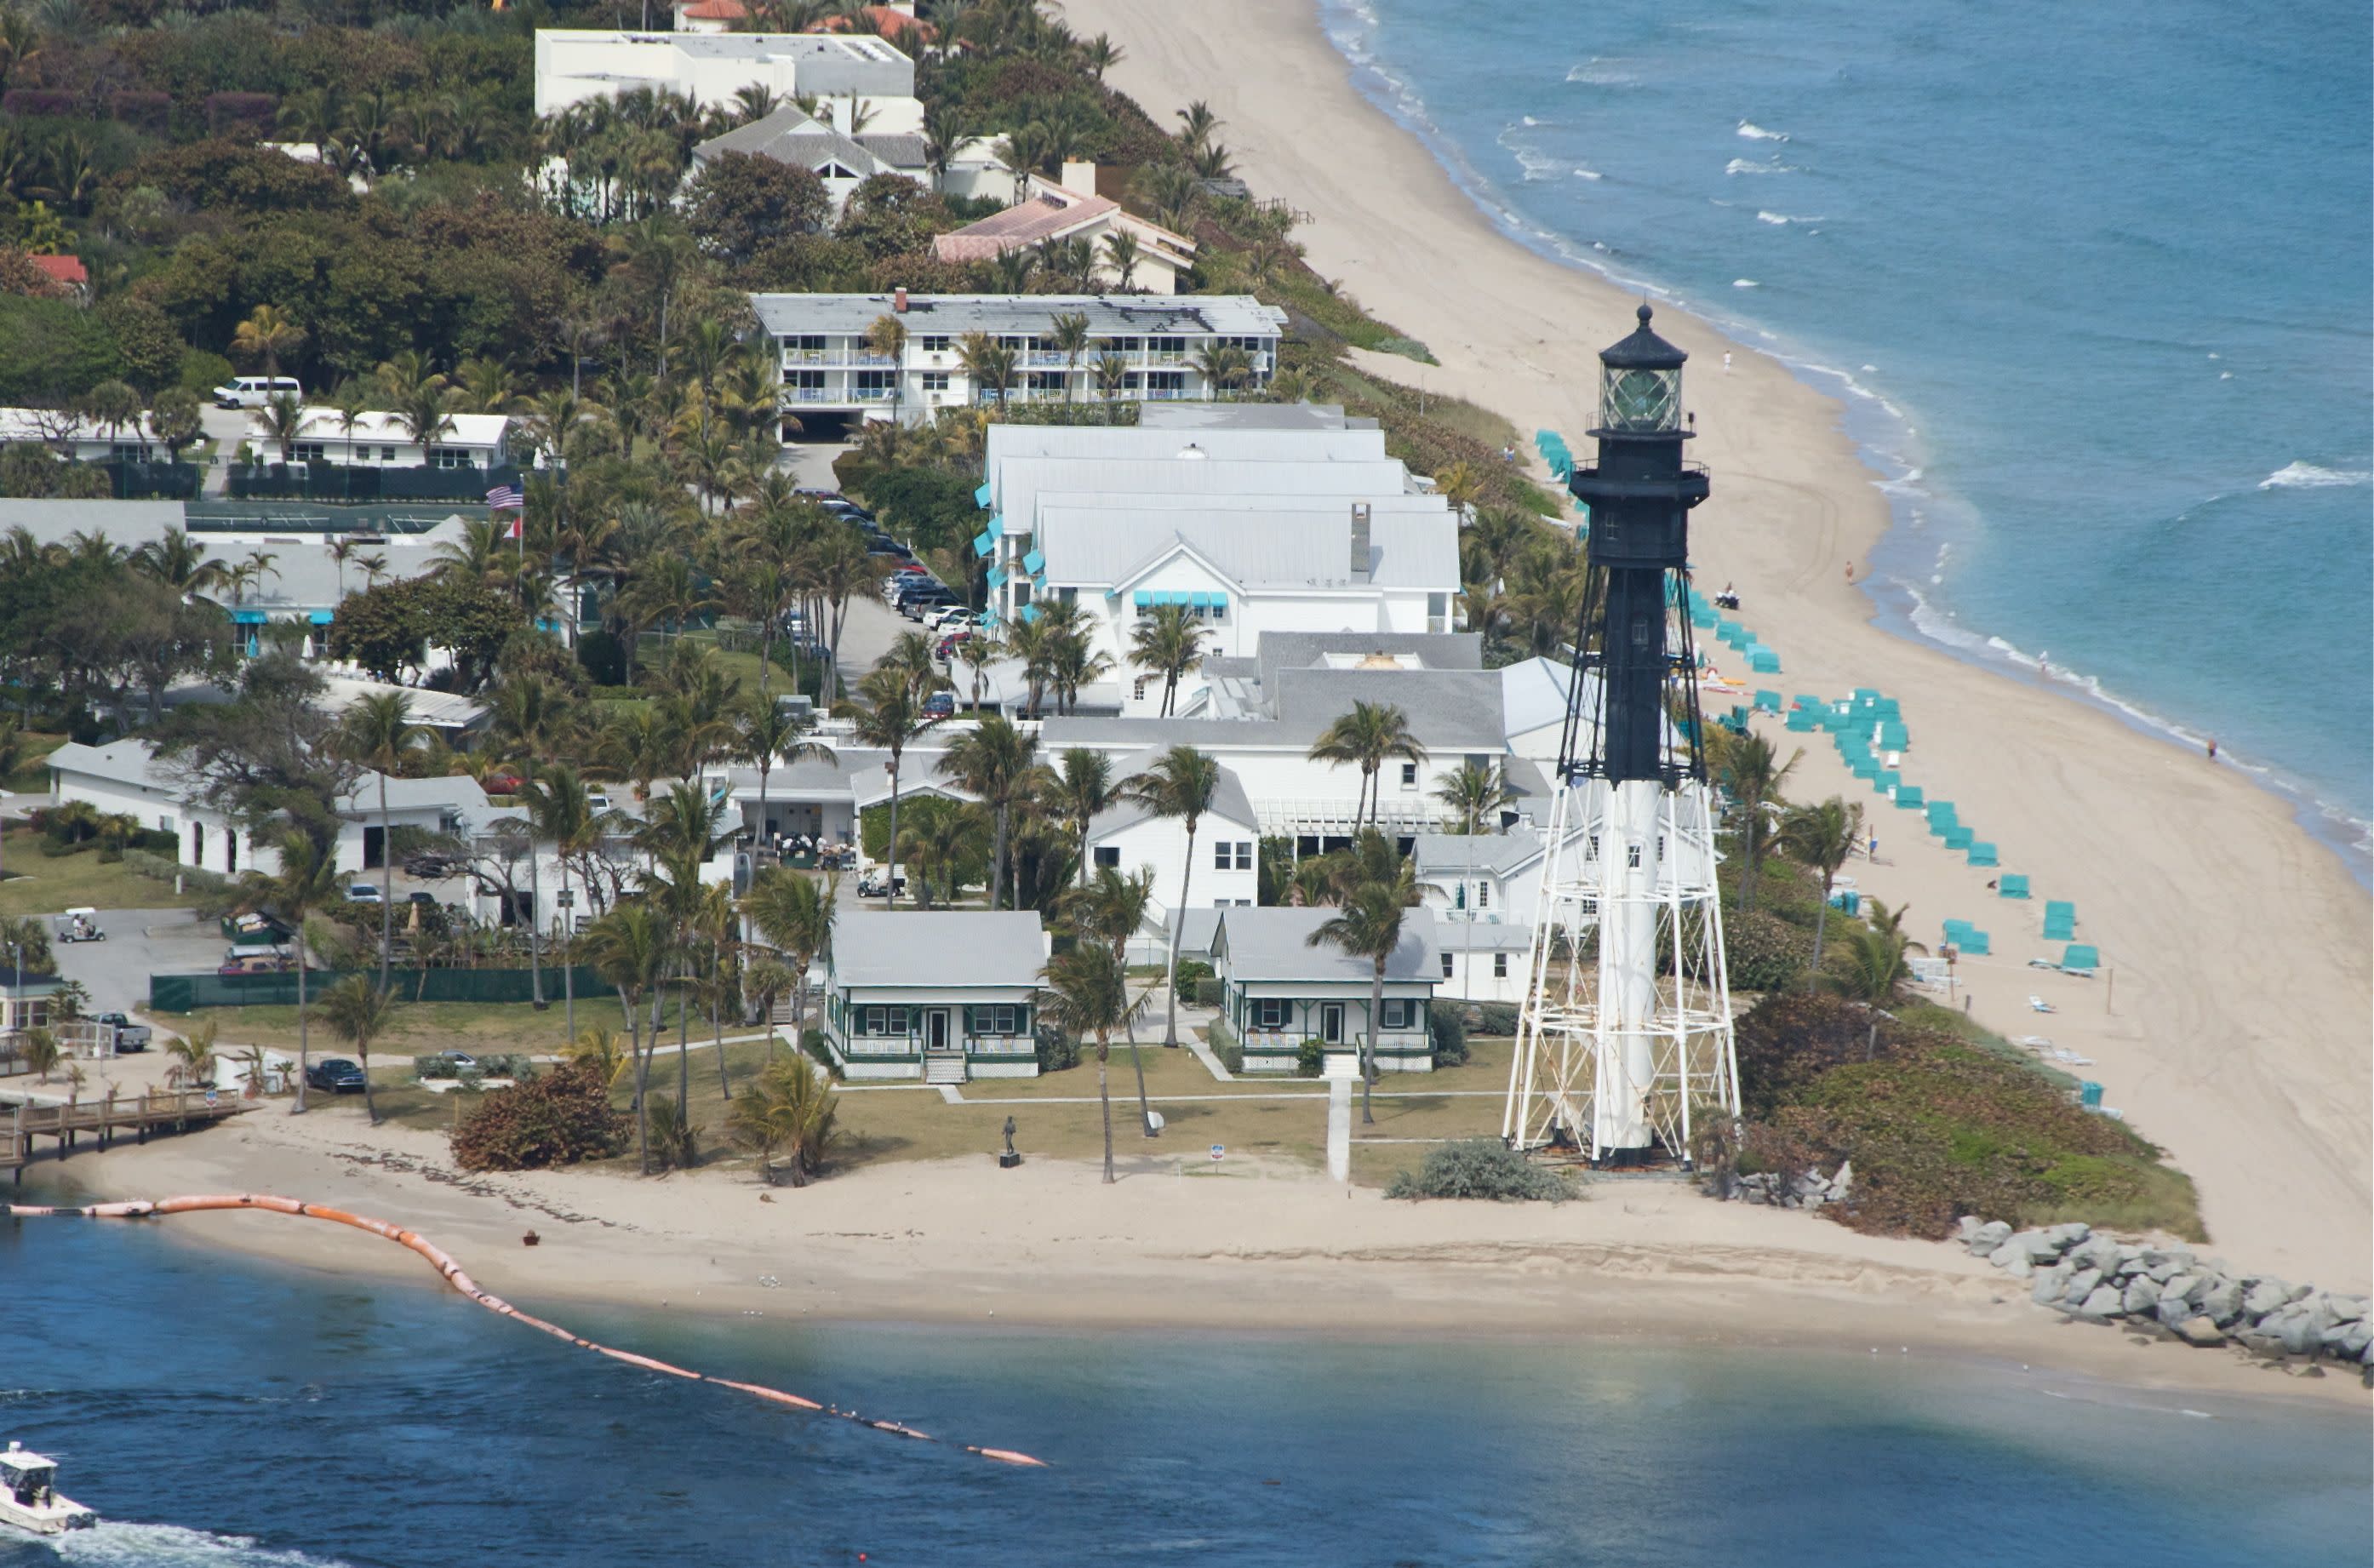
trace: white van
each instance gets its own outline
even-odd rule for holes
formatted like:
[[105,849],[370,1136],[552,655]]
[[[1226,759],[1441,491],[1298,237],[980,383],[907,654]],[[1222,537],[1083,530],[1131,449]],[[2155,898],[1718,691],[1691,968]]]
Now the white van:
[[302,398],[302,389],[298,380],[292,377],[239,376],[214,389],[212,395],[217,406],[226,409],[256,408],[267,406],[273,398],[285,394]]

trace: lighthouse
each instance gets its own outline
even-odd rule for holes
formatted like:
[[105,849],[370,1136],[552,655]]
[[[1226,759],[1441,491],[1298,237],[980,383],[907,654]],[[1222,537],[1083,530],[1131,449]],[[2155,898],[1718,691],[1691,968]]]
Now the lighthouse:
[[1575,1152],[1599,1166],[1689,1161],[1705,1119],[1736,1120],[1739,1101],[1716,873],[1717,855],[1688,609],[1688,513],[1710,493],[1706,470],[1684,456],[1693,435],[1681,406],[1685,353],[1655,333],[1645,303],[1636,330],[1601,353],[1596,459],[1574,470],[1569,489],[1588,508],[1587,584],[1573,640],[1573,670],[1550,811],[1548,844],[1504,1114],[1503,1138],[1518,1149]]

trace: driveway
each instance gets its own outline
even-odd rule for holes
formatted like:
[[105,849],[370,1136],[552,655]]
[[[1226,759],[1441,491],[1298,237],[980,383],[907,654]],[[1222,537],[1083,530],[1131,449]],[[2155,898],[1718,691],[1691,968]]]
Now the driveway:
[[107,934],[107,941],[53,945],[62,977],[81,982],[91,996],[91,1010],[137,1012],[147,1003],[148,977],[152,973],[212,972],[220,962],[227,944],[215,923],[195,921],[186,908],[100,911],[97,923]]

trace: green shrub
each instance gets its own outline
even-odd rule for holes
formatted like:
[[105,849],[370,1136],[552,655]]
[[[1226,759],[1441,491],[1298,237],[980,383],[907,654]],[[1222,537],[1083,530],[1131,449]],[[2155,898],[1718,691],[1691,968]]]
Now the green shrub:
[[1207,975],[1195,981],[1193,992],[1193,1000],[1197,1006],[1206,1008],[1218,1008],[1223,1004],[1225,994],[1224,984],[1216,978]]
[[1725,915],[1724,935],[1728,981],[1733,992],[1774,992],[1803,988],[1812,955],[1811,933],[1759,908]]
[[1387,1198],[1406,1199],[1428,1198],[1563,1202],[1580,1197],[1578,1182],[1569,1174],[1537,1163],[1493,1138],[1475,1138],[1446,1144],[1429,1151],[1417,1172],[1398,1172],[1386,1190]]
[[1297,1071],[1301,1077],[1315,1078],[1321,1076],[1324,1068],[1325,1047],[1322,1042],[1313,1039],[1305,1039],[1297,1051]]
[[838,1076],[840,1070],[833,1059],[821,1030],[811,1027],[804,1031],[801,1039],[801,1049],[829,1074]]
[[571,1063],[524,1083],[486,1094],[450,1135],[456,1163],[470,1171],[509,1171],[542,1168],[613,1156],[626,1148],[629,1119],[612,1105],[603,1071],[592,1063]]
[[1069,1069],[1078,1066],[1081,1056],[1081,1044],[1076,1038],[1049,1030],[1041,1030],[1036,1037],[1035,1053],[1041,1074]]
[[1181,960],[1177,972],[1177,983],[1181,991],[1193,994],[1195,988],[1204,982],[1213,978],[1215,973],[1210,963],[1195,960]]
[[1514,1004],[1487,1003],[1479,1006],[1475,1033],[1489,1037],[1513,1036],[1518,1027],[1520,1010]]
[[1457,1066],[1466,1062],[1470,1055],[1463,1013],[1459,1008],[1437,1005],[1428,1008],[1428,1023],[1434,1058],[1437,1066]]

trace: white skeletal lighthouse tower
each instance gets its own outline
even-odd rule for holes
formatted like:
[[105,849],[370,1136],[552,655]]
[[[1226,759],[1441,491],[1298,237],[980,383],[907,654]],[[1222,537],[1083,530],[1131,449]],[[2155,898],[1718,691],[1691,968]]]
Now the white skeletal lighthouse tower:
[[1569,488],[1589,508],[1588,577],[1549,826],[1549,845],[1504,1116],[1503,1138],[1517,1149],[1573,1151],[1602,1166],[1691,1158],[1694,1134],[1710,1121],[1733,1122],[1740,1105],[1716,878],[1715,819],[1706,776],[1687,600],[1687,514],[1710,491],[1705,469],[1685,461],[1680,370],[1687,356],[1651,331],[1645,303],[1635,332],[1603,352],[1597,461],[1576,468]]

